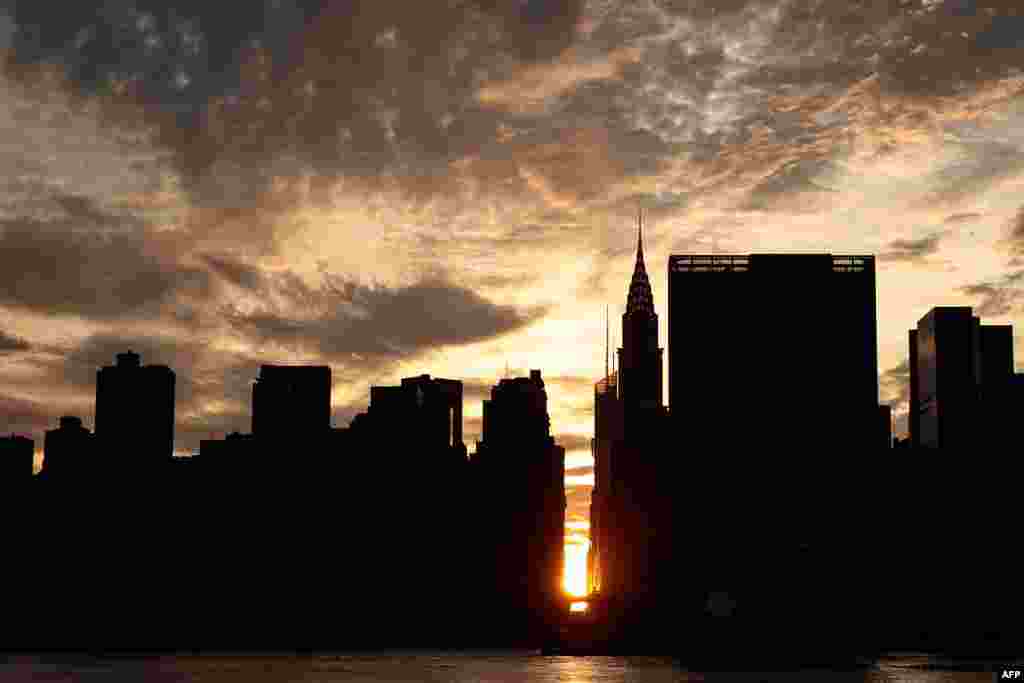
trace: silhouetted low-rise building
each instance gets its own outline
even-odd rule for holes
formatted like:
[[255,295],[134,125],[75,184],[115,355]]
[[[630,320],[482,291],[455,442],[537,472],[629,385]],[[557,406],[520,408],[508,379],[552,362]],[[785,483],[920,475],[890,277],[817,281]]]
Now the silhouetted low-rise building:
[[34,470],[34,441],[30,438],[19,435],[11,434],[6,437],[0,437],[0,486],[7,484],[15,485],[31,480]]
[[[449,465],[465,464],[467,452],[463,437],[463,387],[461,381],[438,378],[426,374],[414,377],[403,378],[399,386],[371,386],[370,405],[365,415],[354,420],[351,429],[361,433],[368,432],[376,435],[378,445],[409,457],[413,455],[409,449],[424,455],[429,453],[447,459]],[[419,455],[407,464],[413,465],[421,459]],[[428,461],[435,467],[439,465],[438,459]]]
[[307,366],[263,365],[252,389],[252,434],[258,437],[293,439],[322,436],[330,427],[331,397],[331,369],[327,366]]
[[44,441],[44,456],[42,473],[47,479],[67,481],[79,480],[83,477],[99,474],[102,465],[98,460],[92,433],[83,426],[81,418],[73,416],[61,416],[58,429],[46,431]]
[[223,439],[201,440],[198,458],[200,463],[205,467],[232,468],[238,469],[255,466],[256,447],[257,441],[254,435],[235,432],[229,434]]

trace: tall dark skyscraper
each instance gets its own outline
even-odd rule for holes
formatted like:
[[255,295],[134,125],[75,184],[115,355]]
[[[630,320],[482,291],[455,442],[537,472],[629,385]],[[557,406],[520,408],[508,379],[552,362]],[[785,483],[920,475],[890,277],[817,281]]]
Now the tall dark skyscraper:
[[591,537],[593,554],[591,582],[602,593],[622,600],[627,609],[642,609],[657,602],[662,589],[671,581],[671,501],[664,488],[671,479],[669,463],[665,457],[665,412],[662,401],[663,351],[658,345],[658,317],[653,306],[653,293],[644,262],[641,216],[638,220],[638,235],[636,260],[627,295],[626,310],[622,317],[622,346],[617,352],[618,368],[595,386],[595,436],[593,444],[595,463],[595,486],[592,499]]
[[628,292],[625,311],[622,316],[622,346],[618,351],[618,362],[617,391],[625,412],[627,436],[630,429],[650,429],[650,419],[643,424],[634,421],[641,415],[657,416],[662,405],[663,349],[658,346],[658,317],[654,309],[652,290],[644,262],[641,215],[638,221],[638,239],[635,265]]
[[487,519],[497,543],[494,554],[489,553],[483,573],[494,576],[498,592],[535,610],[554,610],[561,594],[564,565],[564,532],[566,500],[564,490],[564,449],[556,444],[550,433],[550,421],[547,409],[547,394],[540,370],[530,370],[530,376],[501,380],[491,391],[491,398],[483,403],[482,439],[478,442],[473,461],[487,508],[477,512]]
[[116,365],[103,367],[97,373],[95,417],[95,433],[105,457],[114,457],[114,467],[137,466],[166,461],[173,456],[175,412],[175,374],[169,367],[161,365],[141,366],[139,355],[130,351],[116,355]]
[[948,447],[961,448],[968,446],[975,435],[974,430],[978,397],[978,333],[970,307],[938,307],[933,309],[918,322],[916,333],[916,404],[911,408],[917,416],[917,447],[932,448]]
[[904,447],[918,448],[920,444],[920,417],[917,373],[919,364],[918,355],[917,329],[912,329],[908,332],[909,354],[908,364],[909,368],[909,380],[910,384],[908,412],[908,444],[903,444]]
[[919,320],[917,328],[909,333],[909,363],[911,372],[910,415],[911,445],[915,447],[968,449],[987,439],[991,439],[1006,428],[1005,404],[1012,401],[1012,390],[1015,386],[1012,327],[1005,325],[982,325],[970,307],[935,307]]
[[285,438],[309,438],[323,435],[330,429],[331,411],[331,371],[329,366],[289,366],[268,364],[261,366],[259,376],[253,385],[252,394],[252,432],[256,437]]
[[618,589],[614,572],[616,549],[622,542],[614,522],[612,507],[616,490],[612,458],[613,447],[622,442],[622,417],[621,406],[617,396],[617,375],[613,372],[596,384],[594,394],[594,437],[592,441],[592,455],[594,459],[595,484],[591,494],[590,517],[590,535],[591,545],[588,560],[589,582],[593,590],[610,591]]
[[864,450],[878,447],[878,391],[875,269],[873,256],[799,255],[672,255],[669,260],[669,410],[674,434],[686,434],[690,446],[728,443],[730,450],[748,455],[828,446]]

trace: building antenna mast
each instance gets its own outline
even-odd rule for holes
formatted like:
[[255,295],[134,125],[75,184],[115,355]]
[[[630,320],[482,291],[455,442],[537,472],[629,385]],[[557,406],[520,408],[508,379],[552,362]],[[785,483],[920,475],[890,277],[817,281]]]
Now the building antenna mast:
[[640,251],[642,252],[642,239],[643,217],[643,209],[641,205],[638,210],[638,243]]
[[613,375],[616,372],[615,367],[616,355],[617,355],[614,349],[616,342],[615,338],[613,338],[612,345],[613,348],[612,353],[612,371]]
[[606,380],[609,376],[609,331],[610,327],[608,306],[606,303],[606,336],[605,361],[604,376]]

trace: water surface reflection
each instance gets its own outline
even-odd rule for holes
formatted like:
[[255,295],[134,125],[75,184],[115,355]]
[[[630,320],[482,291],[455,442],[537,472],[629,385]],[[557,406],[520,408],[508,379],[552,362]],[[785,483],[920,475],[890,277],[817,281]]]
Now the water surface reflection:
[[361,683],[380,680],[395,683],[518,683],[522,682],[597,683],[657,683],[677,681],[723,683],[994,683],[993,671],[1002,665],[996,662],[947,660],[918,655],[901,655],[870,662],[846,670],[758,671],[747,661],[738,672],[692,671],[670,659],[647,657],[545,657],[526,652],[461,653],[406,652],[387,655],[375,654],[264,655],[168,656],[145,658],[103,658],[69,655],[12,656],[0,664],[0,680],[60,682],[105,681],[173,683],[265,683],[276,682]]

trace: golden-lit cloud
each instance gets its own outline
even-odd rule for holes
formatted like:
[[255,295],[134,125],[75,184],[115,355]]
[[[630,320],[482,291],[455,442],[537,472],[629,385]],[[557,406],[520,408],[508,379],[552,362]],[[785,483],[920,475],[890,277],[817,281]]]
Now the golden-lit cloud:
[[484,105],[497,107],[518,113],[535,113],[543,111],[548,105],[548,100],[564,94],[590,81],[618,78],[627,64],[634,64],[641,60],[642,52],[638,47],[623,47],[587,60],[576,49],[569,48],[553,62],[527,65],[520,68],[511,76],[499,82],[487,83],[477,91],[477,99]]
[[566,486],[594,486],[594,474],[591,470],[591,472],[579,474],[566,474],[565,479]]
[[179,378],[177,451],[190,452],[202,437],[248,427],[248,388],[261,362],[327,362],[334,372],[333,419],[341,427],[369,401],[369,387],[422,373],[467,380],[466,434],[471,452],[480,430],[481,402],[506,371],[544,370],[553,434],[566,451],[569,545],[581,545],[592,483],[593,384],[604,370],[604,306],[609,303],[616,336],[634,258],[636,208],[646,208],[645,252],[660,321],[660,344],[667,347],[667,256],[685,251],[828,251],[878,254],[880,397],[905,416],[906,331],[933,305],[975,305],[992,323],[1017,323],[1024,301],[1018,293],[1024,156],[1020,23],[1007,3],[958,1],[857,4],[722,0],[699,3],[465,3],[457,6],[363,1],[352,15],[341,4],[280,2],[259,11],[173,2],[98,10],[92,1],[69,13],[55,0],[33,0],[0,10],[0,31],[10,58],[0,85],[0,138],[5,150],[0,195],[0,425],[40,436],[64,412],[81,413],[89,425],[95,370],[128,344],[175,368]]

